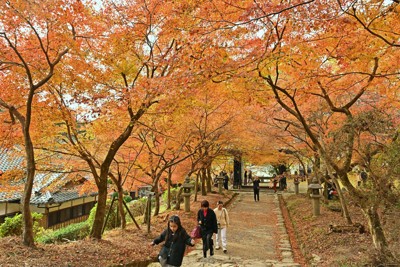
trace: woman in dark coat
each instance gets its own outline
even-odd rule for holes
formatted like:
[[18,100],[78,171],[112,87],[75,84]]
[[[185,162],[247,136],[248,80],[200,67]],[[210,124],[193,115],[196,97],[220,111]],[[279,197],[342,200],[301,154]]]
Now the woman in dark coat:
[[213,235],[214,233],[218,233],[218,229],[217,220],[215,213],[213,210],[209,208],[209,203],[206,199],[201,202],[201,209],[198,211],[197,220],[201,228],[202,241],[203,245],[203,255],[206,259],[207,255],[207,250],[210,250],[210,256],[214,255],[213,240]]
[[186,230],[182,227],[180,219],[177,215],[172,215],[169,220],[167,229],[162,232],[160,236],[154,239],[151,245],[156,245],[164,241],[165,241],[160,251],[159,256],[159,260],[162,266],[181,266],[183,259],[186,247],[186,245],[194,246],[194,240],[187,234]]

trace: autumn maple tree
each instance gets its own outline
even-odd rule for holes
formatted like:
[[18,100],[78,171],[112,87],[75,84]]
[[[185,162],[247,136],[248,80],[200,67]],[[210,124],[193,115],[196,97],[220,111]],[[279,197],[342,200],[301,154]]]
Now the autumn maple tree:
[[0,62],[1,68],[1,80],[2,88],[0,98],[0,106],[8,111],[10,124],[19,122],[23,138],[26,156],[26,181],[22,199],[24,228],[23,239],[25,245],[34,246],[32,226],[32,219],[29,207],[36,169],[35,162],[34,143],[31,136],[32,123],[35,119],[35,104],[45,99],[46,86],[57,71],[57,67],[69,51],[69,46],[73,36],[71,31],[68,27],[68,17],[63,10],[73,10],[74,6],[63,1],[6,1],[1,4],[2,25],[0,30],[1,46]]
[[[367,99],[377,94],[375,93],[386,85],[382,78],[389,79],[396,71],[389,62],[392,58],[381,52],[392,48],[381,43],[377,45],[371,37],[356,24],[351,22],[347,16],[340,16],[340,11],[332,7],[327,18],[318,13],[311,13],[313,8],[307,8],[298,13],[307,15],[301,20],[305,23],[310,23],[309,29],[303,25],[301,30],[290,17],[282,15],[279,23],[274,26],[282,32],[274,37],[277,41],[276,45],[264,59],[258,64],[259,75],[273,91],[276,101],[287,113],[299,122],[316,148],[323,161],[326,163],[329,174],[333,177],[336,173],[342,183],[361,206],[369,222],[370,230],[376,247],[384,257],[392,258],[378,217],[379,198],[370,198],[370,192],[355,188],[349,179],[348,172],[352,163],[356,129],[355,118],[373,103]],[[318,111],[327,121],[322,132],[313,121],[313,114]],[[369,44],[368,48],[359,45],[359,39],[353,38],[355,32]],[[302,35],[297,35],[295,40],[291,34],[283,34],[288,30]],[[324,20],[324,24],[316,26],[317,17]],[[362,56],[365,52],[369,56]],[[350,216],[346,218],[351,222]]]
[[[174,31],[172,25],[176,19],[173,15],[170,21],[163,21],[171,12],[171,7],[162,1],[155,1],[149,5],[145,3],[134,3],[117,6],[113,3],[103,3],[104,14],[99,12],[92,19],[91,24],[87,26],[94,31],[92,35],[85,35],[86,40],[68,63],[73,67],[66,66],[65,71],[59,78],[59,84],[53,84],[53,96],[59,106],[64,123],[67,144],[61,144],[63,148],[73,152],[87,164],[87,168],[93,176],[99,193],[95,218],[91,236],[95,238],[101,238],[107,195],[107,181],[110,174],[110,168],[119,150],[130,137],[142,116],[149,112],[154,104],[167,100],[179,91],[186,92],[175,82],[180,79],[190,80],[186,76],[186,69],[181,66],[185,61],[178,60],[181,56],[185,57],[183,45],[178,41],[183,38],[180,31]],[[79,125],[90,135],[93,139],[85,137],[80,134]],[[74,28],[76,36],[81,36],[80,30],[78,26]],[[107,26],[111,20],[114,26],[110,32]],[[101,141],[101,147],[95,146]]]

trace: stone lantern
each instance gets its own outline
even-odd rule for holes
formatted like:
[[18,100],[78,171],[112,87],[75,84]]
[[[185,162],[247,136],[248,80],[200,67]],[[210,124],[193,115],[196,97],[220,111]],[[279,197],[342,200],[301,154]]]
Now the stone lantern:
[[295,177],[294,180],[295,193],[296,195],[299,194],[299,182],[300,184],[299,179],[298,177]]
[[313,215],[315,216],[319,216],[320,214],[320,198],[322,197],[320,193],[320,189],[322,189],[322,187],[315,179],[308,187],[311,191],[311,192],[310,196],[312,200],[313,211]]
[[220,174],[220,175],[215,178],[218,185],[218,193],[221,194],[222,194],[223,185],[224,179],[223,175]]
[[183,184],[182,183],[183,190],[184,204],[185,208],[185,212],[190,212],[190,202],[191,190],[194,186],[194,185],[190,183],[190,177],[188,176],[187,175]]

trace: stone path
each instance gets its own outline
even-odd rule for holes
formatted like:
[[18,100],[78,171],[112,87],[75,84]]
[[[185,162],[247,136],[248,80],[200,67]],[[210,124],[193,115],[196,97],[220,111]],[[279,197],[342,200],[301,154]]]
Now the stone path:
[[[227,231],[228,253],[224,254],[222,250],[215,250],[215,255],[207,258],[203,258],[202,247],[201,241],[199,239],[194,249],[184,257],[182,266],[199,267],[234,267],[238,266],[242,267],[281,267],[302,266],[294,262],[291,247],[279,206],[278,194],[264,192],[260,192],[260,202],[253,201],[253,192],[240,192],[228,208],[231,224]],[[147,266],[150,267],[160,266],[156,263]]]

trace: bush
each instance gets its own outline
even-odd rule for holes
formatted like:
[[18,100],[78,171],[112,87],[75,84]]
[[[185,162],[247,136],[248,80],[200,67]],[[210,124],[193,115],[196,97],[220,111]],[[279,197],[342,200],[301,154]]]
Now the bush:
[[[170,189],[171,199],[171,203],[176,203],[177,199],[177,195],[180,189],[179,187],[175,187],[177,188],[172,188]],[[166,189],[165,191],[162,195],[162,200],[163,198],[164,203],[167,203],[168,199],[167,200],[168,194]]]
[[[22,214],[18,214],[13,217],[9,217],[5,218],[5,222],[4,223],[0,225],[0,237],[11,236],[18,236],[22,235],[23,229],[23,221]],[[42,214],[36,213],[32,213],[33,223],[33,231],[35,236],[39,232],[43,231],[43,227],[41,227],[39,223],[43,216]]]
[[[147,203],[147,198],[139,198],[139,199],[132,201],[127,205],[130,211],[134,217],[136,217],[144,215]],[[127,219],[130,220],[132,219]]]
[[[106,207],[106,216],[107,222],[105,228],[105,230],[110,230],[120,226],[120,218],[117,222],[117,213],[118,201],[117,198],[114,202],[113,206],[111,211],[110,212],[111,200],[107,200]],[[97,202],[96,205],[93,207],[87,220],[88,225],[89,224],[90,229],[91,231],[93,225],[97,208]],[[118,213],[118,217],[119,219],[119,215]],[[108,220],[107,218],[108,215]]]
[[124,198],[125,203],[128,203],[132,201],[132,197],[129,195],[125,195]]
[[44,232],[41,236],[37,238],[37,241],[41,243],[52,243],[73,240],[79,240],[83,239],[89,235],[90,231],[90,227],[87,221],[83,222],[69,225],[66,227],[59,229],[55,231],[50,230]]

